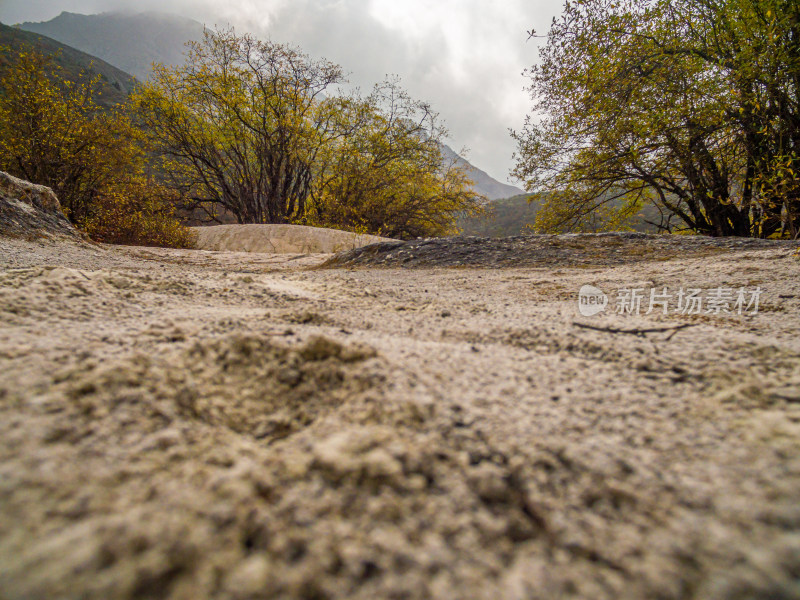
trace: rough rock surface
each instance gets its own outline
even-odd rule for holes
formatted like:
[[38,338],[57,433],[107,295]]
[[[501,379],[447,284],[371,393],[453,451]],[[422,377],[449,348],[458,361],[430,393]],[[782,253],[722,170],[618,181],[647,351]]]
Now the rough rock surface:
[[[586,243],[585,263],[555,251],[546,266],[520,268],[310,269],[321,257],[45,244],[0,237],[0,593],[3,599],[64,598],[103,599],[415,598],[470,599],[800,599],[800,262],[787,244],[732,245],[703,253],[684,253],[681,239],[637,255],[637,238],[621,238],[619,259],[591,250],[599,238],[567,238],[574,247]],[[764,291],[758,315],[602,315],[588,321],[576,312],[576,292],[587,283],[610,289],[631,286],[760,286]],[[681,326],[689,329],[628,335],[613,331]],[[580,328],[582,322],[608,328],[604,331]]]
[[295,225],[252,225],[223,225],[192,228],[197,236],[195,244],[198,249],[204,250],[288,254],[334,253],[380,242],[394,241],[388,238],[329,229]]
[[600,234],[528,235],[499,238],[463,237],[421,239],[377,244],[341,253],[328,262],[328,266],[444,267],[537,267],[557,264],[575,266],[599,264],[612,265],[650,260],[666,260],[689,256],[702,257],[725,251],[764,248],[785,248],[789,251],[798,247],[798,242],[737,238],[713,238],[702,236],[672,236],[638,233],[604,233]]
[[63,213],[58,199],[50,188],[22,180],[0,171],[0,235],[18,237],[27,239],[48,238],[71,238],[77,240],[83,239],[81,234],[71,225]]

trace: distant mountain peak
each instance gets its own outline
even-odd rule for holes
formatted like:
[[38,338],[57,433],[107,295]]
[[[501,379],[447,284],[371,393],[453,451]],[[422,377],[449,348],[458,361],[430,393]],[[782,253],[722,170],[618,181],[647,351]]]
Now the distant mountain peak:
[[491,200],[495,200],[514,197],[525,193],[522,189],[496,180],[487,173],[471,164],[467,159],[455,152],[452,148],[443,143],[442,148],[443,159],[448,160],[455,160],[458,165],[464,167],[468,176],[474,181],[473,190]]
[[20,24],[21,29],[49,37],[62,43],[99,58],[143,80],[149,79],[153,62],[171,65],[180,64],[184,62],[185,43],[190,40],[199,39],[203,36],[203,25],[192,19],[169,12],[124,10],[87,15],[65,11],[49,21],[37,23],[27,22]]

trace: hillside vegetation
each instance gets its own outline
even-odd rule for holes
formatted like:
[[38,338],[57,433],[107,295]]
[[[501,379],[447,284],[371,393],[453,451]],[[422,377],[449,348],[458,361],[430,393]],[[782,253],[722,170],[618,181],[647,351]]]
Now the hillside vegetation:
[[[495,238],[521,235],[542,230],[537,225],[537,216],[543,202],[540,196],[532,194],[522,194],[485,203],[483,211],[477,214],[463,215],[458,219],[457,224],[463,235]],[[658,233],[661,216],[656,206],[647,205],[620,224],[619,229],[647,233]],[[591,225],[584,222],[584,228],[589,232],[598,232],[606,230],[606,224],[602,220],[598,220]]]
[[484,210],[481,214],[461,216],[458,221],[458,225],[463,235],[485,237],[501,237],[518,235],[531,231],[529,226],[535,223],[536,215],[539,205],[537,201],[530,201],[531,196],[527,194],[521,194],[508,198],[495,200],[484,204]]
[[71,81],[78,81],[94,75],[99,76],[98,85],[95,95],[96,103],[107,108],[125,102],[136,85],[136,79],[128,73],[98,58],[45,36],[0,23],[0,76],[6,74],[13,60],[13,51],[27,46],[51,57],[54,65],[61,70],[61,78]]

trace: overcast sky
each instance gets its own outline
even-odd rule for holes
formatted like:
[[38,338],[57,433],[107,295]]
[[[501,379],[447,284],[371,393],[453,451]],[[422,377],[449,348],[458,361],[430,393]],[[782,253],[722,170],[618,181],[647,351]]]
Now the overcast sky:
[[193,18],[208,25],[231,23],[240,31],[247,31],[277,42],[291,42],[303,48],[307,53],[337,62],[350,74],[350,82],[366,90],[389,74],[398,74],[413,97],[429,102],[441,114],[450,131],[450,145],[457,150],[467,146],[469,160],[500,181],[507,181],[514,146],[507,129],[520,127],[531,103],[523,89],[526,83],[521,71],[536,60],[536,42],[526,40],[529,28],[545,33],[553,17],[561,11],[561,0],[171,0],[0,0],[0,22],[46,21],[65,11],[87,14],[124,9],[168,11]]

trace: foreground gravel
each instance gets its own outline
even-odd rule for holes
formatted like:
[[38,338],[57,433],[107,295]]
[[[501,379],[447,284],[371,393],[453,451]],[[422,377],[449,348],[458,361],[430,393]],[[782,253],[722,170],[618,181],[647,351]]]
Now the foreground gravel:
[[[800,266],[793,243],[615,235],[516,238],[490,243],[474,239],[378,245],[338,256],[332,263],[325,255],[285,256],[93,246],[83,243],[0,241],[0,598],[431,598],[474,599],[626,598],[701,599],[800,598]],[[624,288],[762,289],[758,313],[614,314],[614,291]],[[588,318],[577,312],[577,293],[583,285],[594,285],[612,296],[608,311]]]

